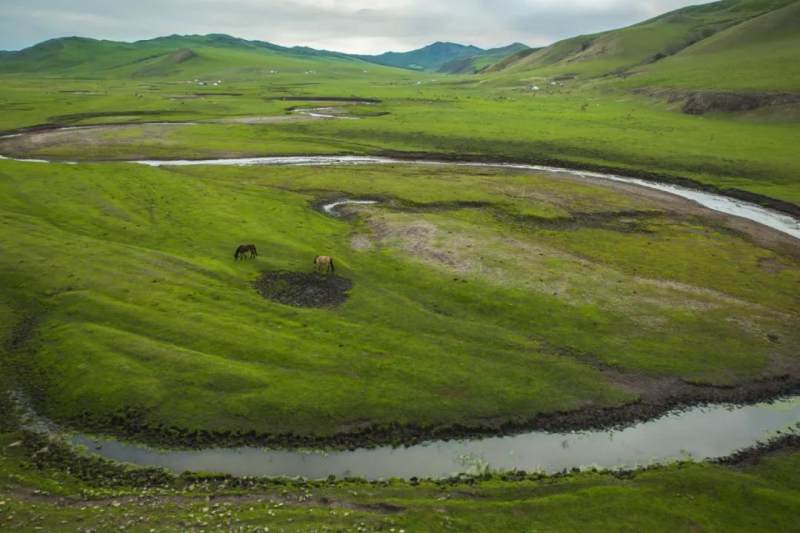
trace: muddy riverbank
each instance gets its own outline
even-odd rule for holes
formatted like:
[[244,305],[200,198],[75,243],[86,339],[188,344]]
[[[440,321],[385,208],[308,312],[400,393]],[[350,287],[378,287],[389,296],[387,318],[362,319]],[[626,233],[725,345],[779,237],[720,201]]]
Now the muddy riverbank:
[[69,439],[72,444],[79,445],[104,458],[151,467],[161,467],[175,472],[208,471],[240,476],[297,477],[315,479],[357,477],[372,480],[394,478],[405,479],[424,478],[441,479],[463,474],[476,475],[491,471],[520,471],[550,474],[568,470],[592,468],[623,470],[684,460],[697,461],[730,457],[735,463],[737,451],[746,449],[759,454],[759,444],[787,432],[792,433],[800,422],[800,397],[780,401],[739,407],[719,404],[670,412],[657,419],[620,429],[571,432],[537,431],[511,436],[495,436],[466,440],[435,440],[400,448],[390,446],[327,451],[266,449],[259,447],[215,448],[200,450],[159,450],[106,438],[77,435]]
[[711,405],[745,406],[800,394],[800,377],[783,377],[732,387],[718,387],[683,383],[677,392],[657,387],[652,392],[634,402],[618,406],[602,407],[587,407],[573,411],[543,413],[526,418],[516,417],[512,419],[500,416],[493,420],[476,420],[474,424],[431,425],[409,424],[370,424],[325,435],[286,433],[260,433],[253,431],[218,431],[146,424],[143,414],[132,410],[118,413],[110,419],[98,417],[88,413],[74,419],[63,421],[65,426],[92,434],[111,435],[157,447],[192,449],[219,447],[231,448],[244,446],[289,449],[303,448],[336,450],[415,445],[433,440],[446,441],[517,435],[530,432],[561,433],[579,431],[602,431],[617,430],[657,419],[668,413]]

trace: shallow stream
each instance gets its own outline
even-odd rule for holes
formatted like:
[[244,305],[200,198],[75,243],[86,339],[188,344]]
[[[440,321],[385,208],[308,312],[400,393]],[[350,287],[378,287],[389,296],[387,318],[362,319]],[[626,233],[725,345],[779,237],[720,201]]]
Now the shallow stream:
[[435,441],[402,448],[382,447],[349,451],[317,451],[271,450],[256,447],[224,448],[196,450],[157,450],[140,445],[82,435],[72,436],[70,441],[106,458],[142,465],[163,467],[177,472],[192,471],[209,471],[241,476],[283,476],[315,479],[352,476],[371,480],[393,478],[442,478],[461,473],[518,470],[552,473],[574,468],[626,469],[681,460],[702,460],[722,457],[767,440],[783,432],[797,431],[800,420],[800,395],[789,399],[746,406],[717,405],[693,408],[668,414],[660,418],[618,430],[551,433],[537,431],[511,436],[448,441]]

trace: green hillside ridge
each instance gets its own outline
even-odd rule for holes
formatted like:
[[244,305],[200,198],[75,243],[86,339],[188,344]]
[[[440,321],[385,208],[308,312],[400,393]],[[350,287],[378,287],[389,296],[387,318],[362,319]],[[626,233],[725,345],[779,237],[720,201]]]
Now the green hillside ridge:
[[[800,0],[728,0],[677,10],[623,29],[567,39],[540,50],[517,44],[491,50],[439,42],[382,65],[352,55],[215,34],[167,36],[130,43],[65,36],[0,57],[0,413],[0,530],[183,531],[187,530],[530,531],[792,531],[800,504],[800,446],[797,435],[738,455],[728,464],[686,463],[621,472],[499,472],[482,457],[454,456],[454,468],[474,466],[479,476],[446,481],[235,479],[203,473],[172,477],[67,454],[64,447],[19,427],[15,406],[28,408],[72,431],[172,446],[360,447],[482,434],[490,438],[534,428],[615,427],[705,401],[757,402],[796,392],[800,371],[800,241],[757,222],[723,214],[651,188],[594,177],[583,169],[706,189],[800,217],[800,159],[797,155],[800,91]],[[394,157],[418,160],[370,165],[278,166],[141,165],[131,161],[313,155]],[[560,173],[454,162],[521,163],[565,167]],[[333,276],[313,275],[313,257],[322,254],[336,258]],[[713,106],[725,100],[771,102],[750,110]],[[258,256],[235,261],[234,250],[244,242],[257,245]],[[334,297],[314,302],[321,280],[340,287]],[[327,212],[322,206],[346,198],[374,201]],[[579,456],[566,442],[555,452]]]
[[680,9],[626,28],[590,35],[584,35],[564,40],[534,53],[523,55],[513,62],[501,64],[490,70],[507,74],[513,73],[537,74],[543,76],[571,75],[581,79],[623,73],[640,65],[659,62],[682,51],[696,43],[701,42],[726,29],[769,12],[786,6],[795,0],[726,0],[719,2]]
[[485,50],[470,56],[455,59],[439,67],[437,72],[455,74],[470,74],[477,73],[492,66],[494,64],[520,52],[530,50],[528,46],[521,43],[514,43],[507,46]]
[[333,68],[352,75],[367,68],[387,68],[369,64],[351,56],[334,52],[320,51],[304,47],[288,48],[261,41],[249,41],[225,35],[213,34],[182,36],[176,35],[129,43],[74,37],[53,39],[23,50],[0,56],[0,74],[44,74],[74,77],[103,78],[201,76],[249,77],[278,72],[282,69],[301,73],[323,68]]
[[630,78],[630,85],[643,86],[647,85],[699,89],[715,88],[720,89],[763,91],[800,91],[800,1],[782,8],[751,19],[720,32],[689,47],[677,54],[657,63],[637,69],[637,75]]

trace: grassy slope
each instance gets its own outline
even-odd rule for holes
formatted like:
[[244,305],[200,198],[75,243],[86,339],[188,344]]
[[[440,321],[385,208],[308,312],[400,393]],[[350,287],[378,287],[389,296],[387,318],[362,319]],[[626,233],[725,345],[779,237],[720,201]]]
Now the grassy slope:
[[[597,373],[592,360],[640,373],[724,384],[739,383],[767,373],[772,356],[794,357],[796,316],[775,314],[797,309],[798,260],[696,221],[655,214],[644,222],[654,234],[588,227],[577,229],[502,222],[505,216],[554,217],[582,211],[651,210],[651,206],[599,188],[510,173],[491,180],[479,172],[426,169],[183,169],[174,171],[119,164],[56,166],[2,162],[2,296],[7,335],[28,317],[37,320],[34,336],[10,355],[15,374],[51,417],[76,421],[87,411],[104,421],[125,409],[135,411],[148,423],[199,429],[330,434],[363,422],[441,424],[508,419],[587,405],[615,405],[633,398]],[[323,251],[336,257],[342,274],[356,281],[351,299],[338,311],[289,308],[262,300],[248,285],[265,268],[310,271],[310,258]],[[482,200],[497,203],[496,212],[459,210],[413,215],[374,210],[371,225],[361,226],[323,216],[308,207],[315,194],[301,191],[344,191],[351,194],[388,194],[415,202]],[[232,248],[240,242],[257,242],[262,254],[257,262],[233,263]],[[358,251],[349,246],[354,230],[377,239],[372,250]],[[654,283],[641,278],[672,280],[730,295]],[[779,276],[760,268],[763,260],[781,265]],[[784,340],[776,346],[758,331],[770,331]],[[540,259],[520,261],[521,246]],[[744,316],[755,330],[737,325]]]
[[[514,212],[553,217],[573,209],[621,208],[627,201],[598,191],[517,179],[503,192],[464,172],[431,176],[401,171],[354,171],[192,169],[176,172],[112,165],[46,167],[0,162],[0,273],[0,347],[15,346],[13,375],[40,399],[60,399],[45,410],[56,417],[73,417],[87,406],[103,416],[130,404],[146,408],[147,421],[200,427],[334,430],[352,421],[351,412],[364,412],[374,420],[450,421],[469,413],[527,413],[591,401],[611,404],[627,397],[584,363],[550,354],[545,344],[589,349],[603,361],[646,372],[732,383],[765,370],[764,340],[717,318],[753,316],[732,305],[709,314],[658,311],[682,336],[633,339],[630,332],[642,327],[605,304],[577,307],[568,300],[599,289],[586,274],[578,285],[572,260],[519,265],[499,246],[477,264],[490,269],[453,274],[445,264],[401,251],[403,238],[366,253],[350,250],[350,233],[368,228],[317,216],[306,207],[317,189],[392,194],[421,201],[487,198]],[[78,62],[61,72],[4,74],[0,86],[0,129],[10,129],[60,118],[66,123],[191,119],[282,114],[287,105],[264,97],[307,94],[375,96],[387,101],[366,111],[391,111],[389,116],[358,121],[256,126],[211,124],[164,131],[144,128],[102,135],[107,145],[69,143],[33,151],[65,157],[118,157],[146,153],[165,157],[302,152],[374,151],[387,148],[482,153],[495,158],[548,157],[691,176],[711,183],[744,188],[800,203],[795,120],[751,117],[687,117],[647,100],[571,86],[536,97],[525,92],[531,72],[433,84],[431,76],[341,61],[227,50],[218,46],[190,45],[199,57],[177,61],[186,44],[170,43],[155,58],[133,65],[129,53],[101,55],[108,64],[81,67]],[[398,516],[304,505],[275,510],[248,500],[232,504],[231,512],[246,525],[305,529],[326,526],[419,530],[541,529],[586,531],[586,527],[644,530],[791,530],[797,526],[797,454],[773,458],[743,470],[704,465],[660,469],[624,479],[598,475],[509,483],[493,481],[446,490],[397,484],[385,489],[334,488],[315,493],[354,503],[391,501],[408,509]],[[611,231],[533,231],[540,247],[588,257],[594,272],[611,273],[627,283],[637,274],[712,287],[743,300],[796,311],[798,263],[729,234],[666,218],[650,238]],[[107,490],[50,469],[34,471],[12,443],[18,435],[3,433],[0,448],[0,523],[25,529],[79,527],[183,530],[201,520],[222,527],[232,519],[205,510],[206,500],[149,504],[132,496],[142,489]],[[258,299],[247,285],[260,268],[303,265],[322,245],[333,253],[357,283],[353,298],[339,314],[284,308]],[[374,210],[370,217],[398,229],[418,220],[461,237],[439,242],[461,258],[466,245],[511,234],[526,241],[532,234],[469,211],[411,215]],[[653,65],[640,79],[672,87],[792,90],[793,62],[780,75],[714,76],[699,71],[681,54]],[[770,18],[762,17],[686,50],[687,56],[732,36],[750,58],[791,57],[794,49],[782,46],[770,57],[756,37],[745,46],[742,32]],[[33,500],[32,488],[70,496],[119,494],[118,504],[64,506]],[[536,279],[573,288],[557,296],[511,283],[503,262]],[[242,91],[242,97],[171,98],[207,90],[180,82],[196,77],[225,80],[219,92]],[[239,240],[257,240],[263,253],[257,264],[231,265],[228,255]],[[745,56],[728,58],[711,51],[697,56],[727,72]],[[760,269],[758,259],[776,259],[788,269],[776,274]],[[549,201],[508,200],[546,188]],[[25,344],[24,318],[38,317],[34,336]],[[622,291],[619,305],[643,305]],[[693,357],[708,343],[715,358]],[[492,323],[490,328],[471,327],[475,320]],[[798,329],[785,321],[768,327]],[[662,351],[678,347],[679,358]],[[463,289],[452,278],[469,279]],[[595,335],[598,320],[606,335]]]
[[797,59],[800,55],[800,1],[785,7],[752,19],[721,32],[690,47],[674,56],[642,69],[640,74],[631,79],[631,85],[705,89],[709,88],[735,90],[800,91],[800,69],[797,64]]
[[223,78],[225,82],[241,78],[251,79],[269,79],[272,71],[295,74],[302,74],[310,70],[325,68],[336,71],[340,76],[351,77],[368,69],[378,72],[394,70],[340,54],[313,51],[309,49],[287,49],[264,43],[246,41],[222,35],[202,36],[171,36],[133,43],[127,43],[78,38],[68,38],[52,40],[0,59],[0,73],[12,73],[18,75],[33,73],[88,79],[105,78],[178,78],[185,80],[197,77],[208,80]]
[[[282,115],[294,103],[263,99],[288,95],[354,95],[385,99],[383,105],[352,109],[363,113],[388,112],[388,116],[297,124],[229,125],[212,124],[182,128],[129,130],[88,136],[64,136],[57,144],[39,143],[23,154],[76,159],[160,158],[250,155],[285,153],[376,152],[387,149],[445,153],[474,153],[497,159],[539,160],[550,158],[573,164],[596,164],[685,176],[725,187],[739,187],[800,204],[800,186],[796,178],[800,168],[792,139],[797,127],[791,120],[765,121],[724,116],[692,117],[677,112],[661,103],[624,94],[603,94],[582,89],[558,88],[535,95],[504,83],[431,81],[426,75],[401,70],[391,75],[358,73],[349,79],[336,77],[336,69],[320,69],[317,76],[279,75],[262,85],[251,82],[232,82],[216,90],[163,81],[149,82],[63,81],[56,90],[48,80],[10,79],[0,90],[9,112],[0,117],[0,127],[10,128],[63,119],[64,115],[77,116],[77,123],[160,120],[204,120],[229,116]],[[182,95],[214,90],[242,92],[242,97],[227,96],[175,99]],[[88,95],[60,93],[62,89],[87,90],[99,93]],[[116,111],[119,116],[92,116],[94,112]],[[126,111],[155,113],[141,116],[124,115]]]
[[[794,0],[728,0],[705,5],[687,7],[626,28],[594,35],[581,36],[565,40],[527,56],[503,68],[500,73],[526,74],[530,76],[550,76],[570,74],[583,78],[600,76],[624,71],[657,58],[678,53],[693,42],[701,41],[719,31],[790,3]],[[765,54],[759,57],[760,61],[773,59]],[[715,81],[710,75],[706,80]]]
[[[8,530],[67,530],[80,529],[143,531],[184,531],[192,529],[268,528],[272,531],[307,531],[320,528],[402,531],[584,531],[588,529],[650,531],[796,531],[796,510],[800,502],[800,453],[785,453],[762,459],[757,465],[737,468],[709,465],[682,465],[642,472],[622,479],[607,474],[585,473],[556,478],[508,482],[496,477],[481,482],[440,485],[424,482],[414,486],[398,482],[376,485],[347,482],[299,485],[274,485],[250,491],[226,487],[218,481],[172,481],[160,488],[145,488],[121,475],[114,480],[66,473],[63,465],[42,464],[35,468],[22,447],[8,448],[18,435],[8,432],[0,433],[0,522]],[[394,505],[397,513],[380,513],[378,505]]]

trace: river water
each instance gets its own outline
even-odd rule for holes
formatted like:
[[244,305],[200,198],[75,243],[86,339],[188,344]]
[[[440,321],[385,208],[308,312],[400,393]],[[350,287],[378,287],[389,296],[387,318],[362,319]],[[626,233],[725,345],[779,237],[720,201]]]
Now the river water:
[[676,185],[617,175],[547,166],[503,163],[443,162],[415,160],[405,160],[383,157],[359,156],[292,156],[290,157],[267,157],[201,160],[143,160],[134,162],[153,166],[220,165],[246,166],[259,165],[283,165],[306,166],[386,164],[447,165],[498,168],[508,168],[558,174],[568,174],[580,177],[609,180],[657,190],[683,197],[712,210],[750,220],[800,239],[800,221],[788,215],[748,202],[713,193]]
[[800,396],[779,401],[745,406],[714,405],[698,407],[670,413],[660,418],[622,429],[563,433],[530,432],[512,436],[446,441],[435,441],[402,448],[383,447],[345,451],[328,451],[270,450],[256,447],[222,448],[195,450],[158,450],[117,440],[78,435],[71,437],[71,441],[107,458],[139,465],[163,467],[176,472],[193,471],[209,471],[241,476],[281,476],[319,479],[334,475],[338,477],[354,476],[372,480],[393,478],[442,478],[461,473],[518,470],[552,473],[574,468],[626,469],[681,460],[703,460],[727,456],[736,451],[767,440],[783,432],[797,431],[800,420]]

